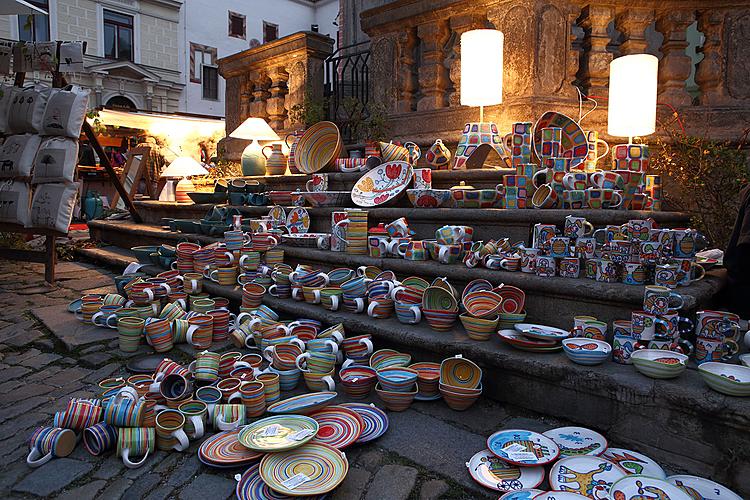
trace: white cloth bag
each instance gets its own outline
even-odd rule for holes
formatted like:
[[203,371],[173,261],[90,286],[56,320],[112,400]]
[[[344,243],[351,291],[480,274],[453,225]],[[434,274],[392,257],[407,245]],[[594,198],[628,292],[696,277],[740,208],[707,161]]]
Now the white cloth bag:
[[73,85],[60,89],[51,89],[42,123],[42,134],[50,136],[64,136],[77,139],[80,135],[88,104],[89,96],[89,90]]
[[16,134],[29,133],[41,133],[42,129],[42,122],[50,92],[49,88],[39,86],[38,88],[31,87],[15,92],[12,97],[9,111],[8,124],[11,132]]
[[40,145],[34,161],[34,172],[32,183],[37,184],[55,182],[73,182],[74,176],[78,155],[78,142],[74,139],[59,137],[47,137]]
[[7,181],[0,181],[0,222],[7,223],[18,224],[27,227],[30,222],[30,209],[31,189],[29,184],[19,181],[5,180]]
[[73,214],[78,188],[78,183],[62,184],[43,184],[36,187],[31,206],[31,227],[51,229],[67,234]]
[[20,135],[12,135],[6,138],[5,142],[0,147],[0,178],[27,178],[31,176],[35,157],[39,148],[42,138],[34,134],[22,134]]

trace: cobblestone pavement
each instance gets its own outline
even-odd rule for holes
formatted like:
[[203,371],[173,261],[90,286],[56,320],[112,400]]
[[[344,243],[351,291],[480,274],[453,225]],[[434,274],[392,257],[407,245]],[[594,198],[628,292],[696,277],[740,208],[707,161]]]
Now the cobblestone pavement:
[[[62,410],[70,397],[93,397],[98,381],[108,376],[127,375],[124,366],[127,361],[118,350],[114,331],[81,326],[66,309],[66,304],[88,292],[96,293],[114,290],[112,273],[89,264],[68,262],[57,265],[59,282],[53,288],[44,284],[42,265],[0,261],[0,497],[5,498],[53,497],[79,500],[94,497],[111,499],[234,498],[235,475],[243,470],[220,470],[207,467],[198,461],[196,451],[200,443],[196,442],[184,453],[158,451],[141,469],[125,469],[121,461],[111,453],[103,457],[92,457],[80,443],[69,457],[56,459],[37,469],[30,469],[24,461],[28,451],[27,439],[36,426],[50,424],[55,411]],[[481,488],[469,476],[464,464],[475,452],[484,449],[487,435],[502,427],[519,427],[541,430],[561,424],[550,419],[542,419],[483,398],[467,412],[453,412],[443,402],[416,403],[405,413],[389,413],[390,427],[387,433],[375,442],[345,450],[351,467],[346,479],[331,498],[380,500],[450,498],[497,498],[497,494]],[[193,353],[185,348],[177,353],[186,359]]]

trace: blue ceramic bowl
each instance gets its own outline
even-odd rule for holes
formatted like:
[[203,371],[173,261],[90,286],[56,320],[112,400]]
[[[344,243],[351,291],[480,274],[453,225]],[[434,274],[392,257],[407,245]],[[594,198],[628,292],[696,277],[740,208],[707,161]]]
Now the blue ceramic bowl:
[[564,351],[568,358],[575,363],[583,365],[597,365],[605,361],[611,353],[611,347],[608,343],[603,341],[585,338],[569,338],[562,341]]
[[378,380],[382,389],[386,391],[397,392],[407,392],[413,387],[418,377],[418,372],[412,369],[400,367],[389,367],[377,370]]

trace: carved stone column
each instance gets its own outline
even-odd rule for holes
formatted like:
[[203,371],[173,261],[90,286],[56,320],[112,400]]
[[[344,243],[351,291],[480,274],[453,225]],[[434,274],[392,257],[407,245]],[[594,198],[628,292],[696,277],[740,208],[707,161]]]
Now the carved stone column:
[[448,80],[448,71],[444,64],[444,47],[450,35],[448,24],[447,20],[437,20],[417,26],[417,33],[422,45],[422,60],[418,72],[419,87],[422,95],[417,104],[417,110],[426,110],[442,108],[446,106],[446,99],[445,92]]
[[278,66],[269,69],[268,73],[271,83],[269,88],[270,96],[266,102],[266,110],[268,117],[267,119],[270,126],[275,130],[283,130],[285,121],[287,114],[285,106],[285,97],[287,93],[287,82],[289,75],[283,67]]
[[460,83],[461,61],[461,47],[460,43],[461,35],[467,31],[481,28],[483,24],[482,18],[477,15],[467,15],[452,16],[449,20],[449,26],[455,38],[452,49],[452,53],[449,57],[449,77],[453,87],[451,91],[448,95],[448,105],[452,107],[460,105]]
[[240,85],[239,106],[240,120],[241,122],[251,116],[251,104],[253,100],[253,80],[258,78],[258,73],[247,73],[239,77]]
[[397,33],[396,44],[398,63],[397,112],[408,112],[415,109],[414,99],[418,86],[415,69],[415,64],[416,60],[414,54],[417,42],[417,34],[415,28],[408,28]]
[[750,96],[750,83],[747,78],[750,73],[750,9],[732,9],[725,26],[726,42],[725,52],[727,61],[731,61],[727,68],[726,75],[726,88],[728,96],[737,100],[741,100],[746,107]]
[[610,42],[610,38],[607,32],[607,27],[614,16],[614,8],[607,6],[590,5],[584,8],[578,23],[584,30],[583,46],[584,52],[581,69],[579,73],[580,78],[589,95],[606,95],[608,83],[609,65],[613,58],[613,54],[607,51],[607,46]]
[[618,14],[615,19],[615,26],[618,31],[622,32],[624,36],[624,40],[620,46],[620,55],[626,55],[646,53],[648,44],[645,35],[645,31],[654,19],[654,10],[650,9],[646,9],[627,7],[624,11]]
[[686,37],[686,31],[694,19],[693,12],[689,10],[670,10],[658,12],[656,23],[656,29],[663,34],[664,40],[661,49],[663,57],[659,63],[659,100],[671,104],[676,107],[690,105],[692,100],[686,89],[685,83],[692,70],[692,61],[685,53],[685,49],[688,45]]
[[258,77],[258,79],[253,82],[253,100],[250,105],[250,116],[263,118],[266,119],[268,115],[266,105],[266,101],[271,95],[268,89],[270,86],[270,82],[268,78],[265,74],[261,73]]
[[719,105],[727,101],[727,96],[724,89],[723,82],[725,63],[725,57],[722,44],[725,16],[724,12],[711,9],[698,12],[698,30],[704,34],[705,38],[704,44],[701,50],[704,56],[697,66],[695,78],[701,92],[699,100],[701,105]]
[[[383,36],[378,36],[371,39],[370,54],[367,64],[369,76],[369,100],[381,106],[390,113],[398,111],[399,93],[398,86],[405,80],[409,80],[399,71],[400,63],[397,56],[398,52],[394,34]],[[404,73],[410,75],[413,79],[413,68],[404,69]]]
[[285,99],[285,106],[287,114],[287,119],[285,125],[285,129],[297,128],[300,124],[291,121],[291,113],[294,106],[303,104],[305,95],[306,67],[302,61],[298,61],[289,68],[287,68],[288,76],[287,86],[288,92]]

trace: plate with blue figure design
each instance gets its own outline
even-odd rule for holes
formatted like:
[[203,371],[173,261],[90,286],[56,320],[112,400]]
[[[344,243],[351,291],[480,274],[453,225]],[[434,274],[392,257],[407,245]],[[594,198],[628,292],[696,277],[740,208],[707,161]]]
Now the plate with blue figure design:
[[524,466],[538,466],[550,463],[557,459],[559,455],[559,448],[551,439],[539,433],[530,430],[512,429],[498,431],[490,436],[487,441],[487,447],[494,454],[508,463]]
[[560,450],[560,456],[564,458],[572,456],[590,455],[595,456],[601,455],[607,447],[607,440],[600,434],[592,430],[581,427],[569,426],[548,430],[542,434],[546,436],[554,441],[558,446]]

